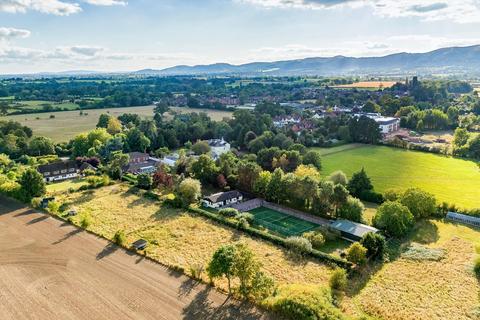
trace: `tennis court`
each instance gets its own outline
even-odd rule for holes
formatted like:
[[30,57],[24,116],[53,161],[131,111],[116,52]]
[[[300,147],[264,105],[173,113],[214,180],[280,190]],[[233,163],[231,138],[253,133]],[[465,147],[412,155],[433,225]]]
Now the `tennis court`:
[[254,215],[255,221],[257,224],[262,226],[270,230],[280,234],[284,236],[295,236],[303,234],[305,232],[309,231],[318,227],[318,225],[314,223],[307,221],[264,207],[260,207],[251,210],[250,213]]

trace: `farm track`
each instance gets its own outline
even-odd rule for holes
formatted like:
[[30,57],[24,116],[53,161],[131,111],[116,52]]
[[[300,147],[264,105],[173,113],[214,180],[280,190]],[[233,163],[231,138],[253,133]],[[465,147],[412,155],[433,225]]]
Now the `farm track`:
[[170,270],[143,257],[119,248],[109,242],[54,218],[27,208],[15,201],[0,197],[0,314],[2,320],[43,319],[124,319],[256,319],[265,318],[259,311],[252,307],[232,300],[228,300],[226,296],[175,271]]

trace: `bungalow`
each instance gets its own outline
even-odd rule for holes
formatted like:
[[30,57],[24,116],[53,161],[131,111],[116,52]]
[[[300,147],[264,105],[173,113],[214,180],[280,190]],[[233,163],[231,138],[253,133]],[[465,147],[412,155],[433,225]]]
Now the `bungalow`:
[[237,203],[243,200],[243,196],[239,191],[235,190],[232,191],[224,192],[213,194],[207,197],[204,197],[201,202],[205,207],[214,208],[219,208]]
[[331,223],[330,227],[340,232],[342,237],[346,240],[353,242],[361,240],[364,235],[370,232],[376,233],[380,231],[373,227],[359,223],[354,222],[347,220],[336,220]]
[[65,160],[67,161],[62,161],[44,165],[37,166],[37,170],[43,177],[45,182],[61,181],[64,180],[77,178],[79,175],[79,169],[76,161],[72,160]]

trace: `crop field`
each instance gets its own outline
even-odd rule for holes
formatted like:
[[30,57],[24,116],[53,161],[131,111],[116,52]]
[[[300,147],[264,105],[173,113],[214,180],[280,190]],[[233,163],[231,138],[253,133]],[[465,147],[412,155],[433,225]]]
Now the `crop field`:
[[254,209],[248,212],[253,214],[256,222],[260,225],[265,227],[270,230],[278,233],[286,237],[291,236],[297,236],[314,229],[319,225],[291,216],[285,214],[268,208],[263,207],[259,207]]
[[[102,109],[97,109],[83,110],[83,116],[78,110],[74,111],[55,112],[8,116],[4,117],[0,117],[0,120],[14,120],[33,129],[34,135],[45,136],[50,138],[57,142],[64,142],[81,133],[94,129],[101,114],[106,113],[116,117],[126,113],[134,113],[139,115],[143,118],[149,118],[153,117],[153,106],[145,106],[141,107],[112,108]],[[213,110],[182,108],[171,108],[175,111],[181,113],[202,112],[206,112],[215,120],[220,120],[224,117],[231,117],[232,112]],[[51,114],[56,117],[50,118]]]
[[361,82],[357,82],[350,84],[334,86],[337,88],[349,88],[368,89],[374,89],[389,88],[396,84],[398,82],[396,81],[359,81]]
[[[76,209],[80,215],[74,218],[77,223],[82,215],[88,215],[93,223],[87,229],[111,240],[117,230],[124,230],[129,244],[142,237],[150,242],[146,252],[148,256],[168,266],[184,269],[188,273],[192,266],[201,266],[205,268],[213,253],[220,245],[242,241],[246,243],[254,252],[263,265],[263,269],[280,283],[309,283],[326,285],[331,272],[330,268],[313,260],[292,258],[287,251],[267,242],[251,238],[236,230],[222,226],[204,218],[179,210],[160,207],[159,203],[130,192],[126,185],[114,185],[96,190],[66,194],[57,197],[58,203],[71,203],[70,209]],[[221,287],[226,288],[226,283],[220,283]],[[202,277],[208,282],[205,272]]]
[[200,109],[184,107],[171,107],[170,109],[175,112],[182,114],[195,113],[201,113],[199,112],[207,113],[212,120],[217,121],[221,121],[225,118],[231,118],[234,112],[221,110],[204,109]]
[[363,166],[372,181],[376,190],[382,192],[388,189],[404,190],[409,187],[419,187],[435,195],[439,201],[445,201],[464,208],[473,208],[480,207],[480,168],[476,162],[428,153],[412,151],[382,146],[352,144],[328,149],[317,149],[323,154],[322,163],[322,174],[325,176],[337,170],[342,170],[350,177],[355,172],[359,171]]
[[368,314],[384,319],[400,320],[427,319],[431,320],[450,319],[478,319],[480,310],[479,295],[480,285],[473,271],[473,262],[475,255],[475,248],[480,242],[480,231],[469,227],[446,222],[432,220],[419,222],[411,237],[403,246],[400,251],[404,252],[413,246],[422,248],[422,254],[413,259],[404,253],[390,263],[386,263],[378,272],[374,273],[364,288],[353,299],[355,305]]

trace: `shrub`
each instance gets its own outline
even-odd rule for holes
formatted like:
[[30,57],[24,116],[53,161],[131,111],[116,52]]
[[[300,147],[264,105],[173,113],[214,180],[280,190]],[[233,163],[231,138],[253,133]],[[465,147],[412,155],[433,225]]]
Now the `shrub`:
[[204,265],[199,263],[195,263],[189,266],[190,273],[193,279],[200,280],[204,269]]
[[379,258],[383,258],[386,246],[386,243],[385,238],[381,235],[377,233],[370,232],[366,234],[365,234],[361,240],[360,242],[367,250],[367,257],[375,259]]
[[38,198],[38,197],[36,198],[32,198],[31,202],[31,206],[34,208],[40,208],[40,203],[41,205],[42,198]]
[[356,222],[362,222],[362,218],[365,207],[362,202],[358,199],[353,197],[348,197],[346,202],[342,204],[337,213],[338,216],[344,219],[345,219]]
[[235,219],[239,220],[243,219],[247,221],[250,224],[254,222],[254,215],[250,213],[246,212],[244,212],[237,214],[235,217]]
[[480,257],[477,257],[474,262],[474,271],[476,275],[476,276],[480,278]]
[[299,254],[300,255],[306,255],[312,252],[312,245],[308,239],[301,237],[293,236],[295,237],[290,237],[285,240],[285,243],[288,249],[295,253]]
[[397,202],[387,201],[379,207],[376,214],[373,219],[374,226],[385,231],[389,235],[396,237],[401,237],[405,235],[411,228],[413,226],[414,220],[413,216],[407,207]]
[[237,209],[231,208],[225,208],[218,211],[219,214],[225,217],[230,217],[232,218],[237,216],[238,214],[239,216],[239,211]]
[[309,240],[312,245],[313,248],[318,249],[324,245],[325,243],[325,238],[321,232],[315,231],[309,231],[311,232],[304,233],[302,236],[307,239]]
[[245,229],[251,226],[250,225],[250,224],[246,218],[242,217],[240,217],[237,221],[237,228],[241,229]]
[[426,218],[431,216],[435,214],[436,210],[436,201],[435,197],[431,194],[424,191],[418,188],[411,188],[406,190],[404,194],[400,197],[400,202],[410,210],[414,217],[418,219],[422,218]]
[[347,274],[345,270],[341,268],[337,268],[332,274],[329,280],[329,284],[331,289],[334,290],[343,291],[346,289],[348,281],[347,278]]
[[120,246],[124,246],[125,245],[127,240],[126,241],[126,236],[123,230],[118,230],[115,234],[113,238],[113,240],[116,244]]
[[346,256],[348,261],[358,265],[363,265],[366,261],[366,259],[367,249],[360,244],[359,242],[354,242],[347,250],[347,254]]
[[54,201],[49,201],[48,206],[48,212],[55,214],[59,212],[60,206],[61,205]]
[[263,304],[266,308],[278,313],[282,318],[297,320],[314,320],[319,319],[338,320],[342,320],[346,319],[338,309],[334,306],[332,296],[329,289],[313,285],[289,285],[281,288],[274,296],[267,298]]
[[83,215],[80,221],[80,225],[82,228],[87,229],[91,224],[92,223],[91,218],[88,214],[84,214],[86,215]]
[[369,202],[380,204],[384,202],[383,194],[370,190],[367,191],[363,191],[359,194],[359,198],[362,200]]
[[389,189],[384,192],[383,196],[386,201],[396,201],[399,199],[400,195],[398,191],[394,189]]
[[341,171],[336,171],[329,175],[328,179],[334,183],[335,184],[340,184],[344,186],[347,186],[348,182],[347,176]]
[[142,189],[149,190],[151,187],[153,182],[152,178],[150,174],[145,173],[143,174],[139,174],[137,177],[137,186]]

